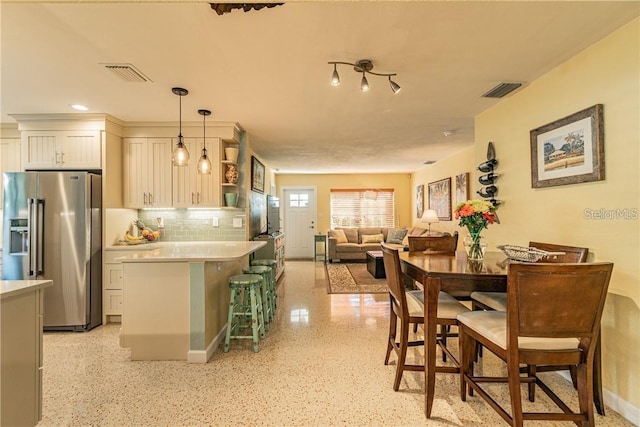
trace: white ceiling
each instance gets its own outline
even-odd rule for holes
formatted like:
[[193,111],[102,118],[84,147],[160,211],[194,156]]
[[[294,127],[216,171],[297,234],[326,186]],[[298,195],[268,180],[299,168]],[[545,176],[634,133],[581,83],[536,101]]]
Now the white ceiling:
[[[125,121],[177,121],[178,99],[170,90],[178,85],[191,91],[183,100],[183,121],[199,121],[198,108],[213,109],[212,120],[239,122],[247,132],[253,149],[273,168],[282,173],[412,172],[421,168],[424,161],[441,159],[473,144],[473,117],[499,101],[480,97],[485,92],[503,80],[529,83],[640,14],[640,1],[535,2],[471,2],[445,1],[339,2],[296,2],[248,13],[237,10],[219,17],[206,3],[143,2],[139,3],[0,3],[1,33],[1,123],[14,123],[9,114],[70,113],[69,103],[88,104],[92,113],[107,113]],[[327,61],[354,61],[370,58],[378,72],[398,73],[394,79],[403,89],[394,96],[385,77],[369,76],[370,92],[359,91],[360,75],[347,66],[338,66],[342,84],[336,88],[330,85],[332,69]],[[103,63],[131,63],[151,79],[151,83],[125,83],[104,69]],[[444,137],[444,130],[455,130],[455,136]]]

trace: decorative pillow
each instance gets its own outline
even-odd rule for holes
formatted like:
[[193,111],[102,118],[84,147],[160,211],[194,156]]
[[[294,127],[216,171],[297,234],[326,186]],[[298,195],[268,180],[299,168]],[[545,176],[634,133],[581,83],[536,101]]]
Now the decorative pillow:
[[346,236],[343,230],[329,230],[328,233],[328,237],[333,237],[337,239],[337,243],[348,243],[347,237]]
[[369,235],[362,235],[362,242],[363,244],[368,243],[380,243],[384,241],[384,237],[382,233],[381,234]]
[[407,233],[407,229],[392,229],[388,231],[388,233],[386,241],[387,243],[396,244],[402,244],[403,239]]

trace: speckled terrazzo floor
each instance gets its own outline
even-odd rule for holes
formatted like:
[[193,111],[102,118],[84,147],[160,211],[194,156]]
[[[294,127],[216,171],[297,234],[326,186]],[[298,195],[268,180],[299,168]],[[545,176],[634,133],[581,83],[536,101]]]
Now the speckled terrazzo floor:
[[[431,420],[424,417],[423,373],[405,372],[399,392],[392,390],[395,365],[383,365],[388,324],[388,297],[384,294],[354,295],[327,295],[325,270],[321,262],[296,261],[287,263],[286,271],[280,282],[277,315],[258,353],[251,352],[247,342],[233,344],[230,352],[225,354],[219,348],[207,364],[189,364],[182,362],[131,362],[128,350],[118,347],[118,325],[103,326],[87,333],[46,333],[44,339],[43,418],[39,426],[479,426],[498,426],[507,424],[477,396],[461,402],[458,396],[458,376],[438,373],[434,407]],[[572,385],[557,374],[549,373],[547,378],[552,387],[562,395],[573,394]],[[595,416],[597,426],[632,426],[610,409],[606,417]],[[489,371],[503,368],[495,359],[486,354],[482,361],[482,369]],[[570,423],[544,423],[530,422],[527,426],[574,425]],[[540,393],[536,405],[547,408],[546,398]]]

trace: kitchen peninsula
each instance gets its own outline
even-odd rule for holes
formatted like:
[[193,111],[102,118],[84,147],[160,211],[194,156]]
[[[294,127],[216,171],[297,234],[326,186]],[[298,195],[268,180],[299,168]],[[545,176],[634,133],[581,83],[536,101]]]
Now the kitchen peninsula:
[[242,268],[249,263],[249,255],[264,246],[266,242],[252,241],[216,241],[212,242],[168,242],[154,245],[154,249],[138,251],[117,259],[123,263],[123,308],[120,338],[121,346],[131,348],[131,360],[184,360],[197,363],[206,363],[224,337],[230,293],[228,283],[229,277],[242,273]]

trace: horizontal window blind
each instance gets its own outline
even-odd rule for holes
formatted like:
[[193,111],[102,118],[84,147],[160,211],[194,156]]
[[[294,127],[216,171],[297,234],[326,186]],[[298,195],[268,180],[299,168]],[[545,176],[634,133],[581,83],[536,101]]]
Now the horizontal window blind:
[[394,215],[395,211],[395,198],[393,189],[378,189],[374,190],[366,189],[330,189],[331,225],[331,229],[338,227],[385,227],[390,228],[394,227],[395,221]]

